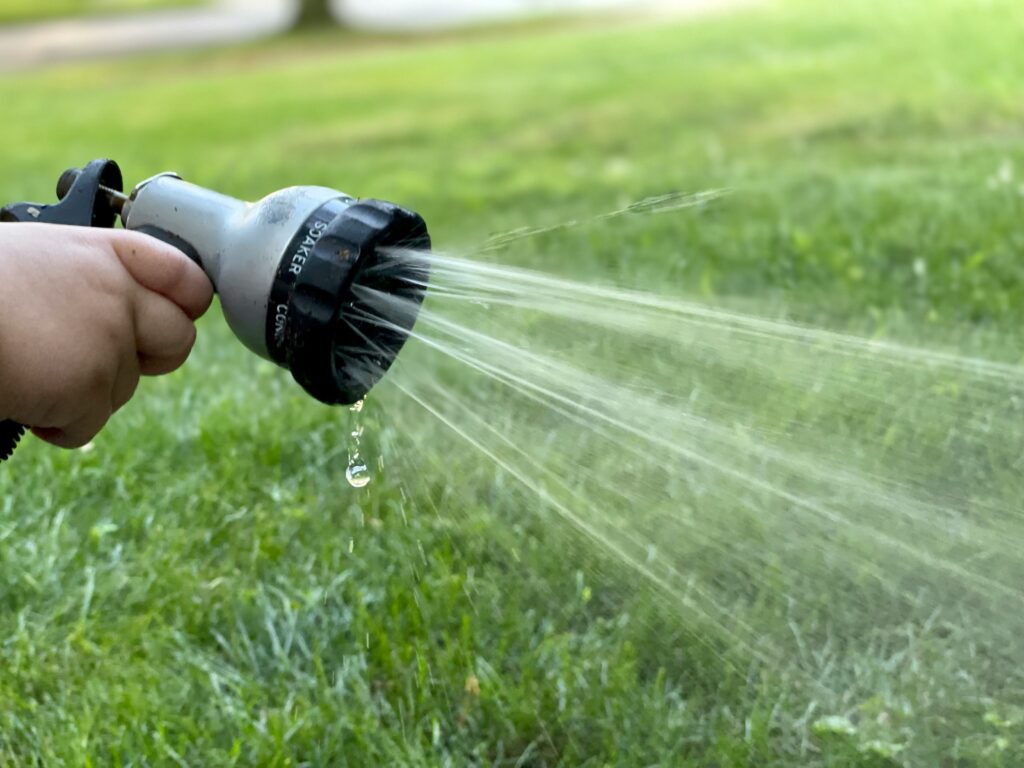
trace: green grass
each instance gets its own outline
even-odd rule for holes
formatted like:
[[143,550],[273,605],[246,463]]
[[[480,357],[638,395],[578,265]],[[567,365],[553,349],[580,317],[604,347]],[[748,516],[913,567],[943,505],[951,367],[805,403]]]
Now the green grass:
[[9,23],[55,19],[63,17],[99,14],[112,14],[201,4],[205,0],[42,0],[1,0],[0,5],[0,25]]
[[[473,451],[450,449],[441,432],[413,447],[432,475],[403,477],[401,456],[362,493],[343,483],[347,418],[312,402],[284,374],[242,350],[214,311],[185,371],[145,385],[88,452],[61,453],[28,441],[0,474],[0,760],[12,765],[449,765],[884,766],[1013,766],[1024,760],[1022,697],[1009,688],[985,699],[957,686],[970,659],[949,655],[945,633],[911,622],[880,625],[875,651],[848,660],[857,688],[878,691],[837,711],[805,708],[814,694],[782,670],[747,671],[692,640],[684,621],[614,560],[550,519]],[[1016,362],[1024,319],[1024,9],[1017,2],[789,3],[693,22],[534,27],[402,43],[317,36],[216,53],[68,67],[0,81],[5,120],[0,133],[0,200],[48,199],[59,171],[97,156],[115,156],[132,180],[171,168],[201,184],[249,198],[291,183],[324,184],[405,203],[424,214],[438,246],[456,249],[499,231],[581,218],[666,190],[732,187],[735,194],[701,215],[653,218],[627,227],[597,223],[566,239],[540,239],[504,257],[568,275],[778,308],[837,327],[885,335],[906,328],[942,328],[946,338]],[[384,441],[404,430],[383,398],[369,400],[368,431]],[[892,678],[909,653],[932,671],[907,681]],[[857,733],[824,716],[858,712]],[[766,633],[786,628],[784,616],[764,615]],[[904,757],[885,757],[888,742],[905,746]]]

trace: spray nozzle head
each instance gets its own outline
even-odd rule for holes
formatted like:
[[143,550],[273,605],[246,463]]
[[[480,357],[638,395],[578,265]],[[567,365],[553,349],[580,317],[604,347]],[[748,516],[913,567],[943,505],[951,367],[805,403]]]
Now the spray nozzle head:
[[[292,283],[287,308],[287,322],[278,340],[280,360],[309,394],[328,404],[351,404],[361,399],[388,370],[408,337],[423,300],[428,275],[425,259],[414,255],[430,249],[430,240],[424,220],[418,214],[391,203],[377,200],[359,200],[343,208],[333,219],[304,236],[314,241]],[[286,275],[292,266],[282,262]]]

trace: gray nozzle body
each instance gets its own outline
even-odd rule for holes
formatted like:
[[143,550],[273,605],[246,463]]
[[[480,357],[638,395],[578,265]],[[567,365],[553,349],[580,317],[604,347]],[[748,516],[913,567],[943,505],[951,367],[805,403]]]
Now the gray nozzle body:
[[141,183],[134,189],[122,215],[125,228],[154,236],[180,248],[200,264],[218,292],[225,317],[232,330],[247,347],[264,358],[271,359],[267,343],[266,326],[272,285],[287,251],[313,213],[332,199],[346,206],[354,201],[336,190],[314,186],[285,188],[255,203],[248,203],[187,182],[172,174],[163,174]]
[[[217,291],[226,320],[237,337],[251,350],[285,368],[310,395],[327,404],[350,404],[360,399],[385,374],[406,340],[423,301],[428,272],[423,258],[407,256],[431,248],[426,225],[421,216],[392,203],[373,199],[356,200],[333,189],[321,187],[290,187],[252,204],[191,184],[172,174],[159,175],[137,186],[128,198],[116,197],[125,228],[149,235],[179,248],[202,267]],[[366,306],[359,291],[388,294],[403,311]]]

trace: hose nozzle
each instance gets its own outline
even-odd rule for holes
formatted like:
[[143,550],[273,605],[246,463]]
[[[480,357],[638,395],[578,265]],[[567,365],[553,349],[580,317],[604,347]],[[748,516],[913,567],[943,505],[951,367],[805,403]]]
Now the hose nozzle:
[[361,399],[389,369],[408,337],[423,300],[429,275],[423,252],[429,250],[430,242],[424,220],[417,214],[393,204],[377,200],[361,200],[349,206],[325,228],[292,285],[286,328],[279,336],[277,350],[297,381],[318,400],[334,404],[351,404]]

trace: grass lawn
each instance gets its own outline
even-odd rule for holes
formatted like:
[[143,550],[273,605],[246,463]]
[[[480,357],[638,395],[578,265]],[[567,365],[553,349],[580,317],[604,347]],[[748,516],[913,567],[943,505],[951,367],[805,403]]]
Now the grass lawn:
[[[417,424],[415,451],[431,473],[410,478],[399,455],[361,492],[344,483],[348,414],[318,406],[281,372],[242,349],[214,311],[203,321],[195,354],[183,372],[145,384],[89,451],[59,452],[27,440],[0,474],[0,761],[13,765],[321,765],[1010,766],[1024,764],[1024,686],[971,683],[996,655],[952,653],[945,631],[912,617],[880,623],[872,651],[850,649],[850,696],[822,699],[785,671],[726,664],[730,649],[694,643],[682,618],[654,591],[596,547],[537,511],[537,502],[437,425]],[[954,329],[965,345],[983,336],[986,354],[1020,363],[1024,297],[1024,7],[1013,0],[813,3],[791,0],[730,15],[685,22],[529,25],[405,43],[319,35],[218,52],[71,66],[0,80],[6,118],[0,131],[0,200],[47,199],[61,170],[95,157],[114,156],[133,181],[170,168],[200,184],[248,198],[291,184],[322,184],[405,203],[425,216],[437,246],[457,250],[496,232],[590,216],[663,191],[731,187],[734,193],[704,213],[635,223],[597,222],[568,237],[538,238],[500,258],[574,277],[779,308],[841,328],[884,335],[908,328]],[[367,403],[367,432],[385,442],[425,415],[381,395]],[[844,594],[828,582],[819,585],[821,601],[842,603]],[[786,630],[786,616],[764,614],[765,632]],[[856,732],[829,718],[854,714]],[[910,663],[929,673],[903,677]]]
[[118,13],[202,4],[205,0],[46,0],[42,2],[38,0],[3,0],[0,4],[0,24],[51,19],[92,14]]

